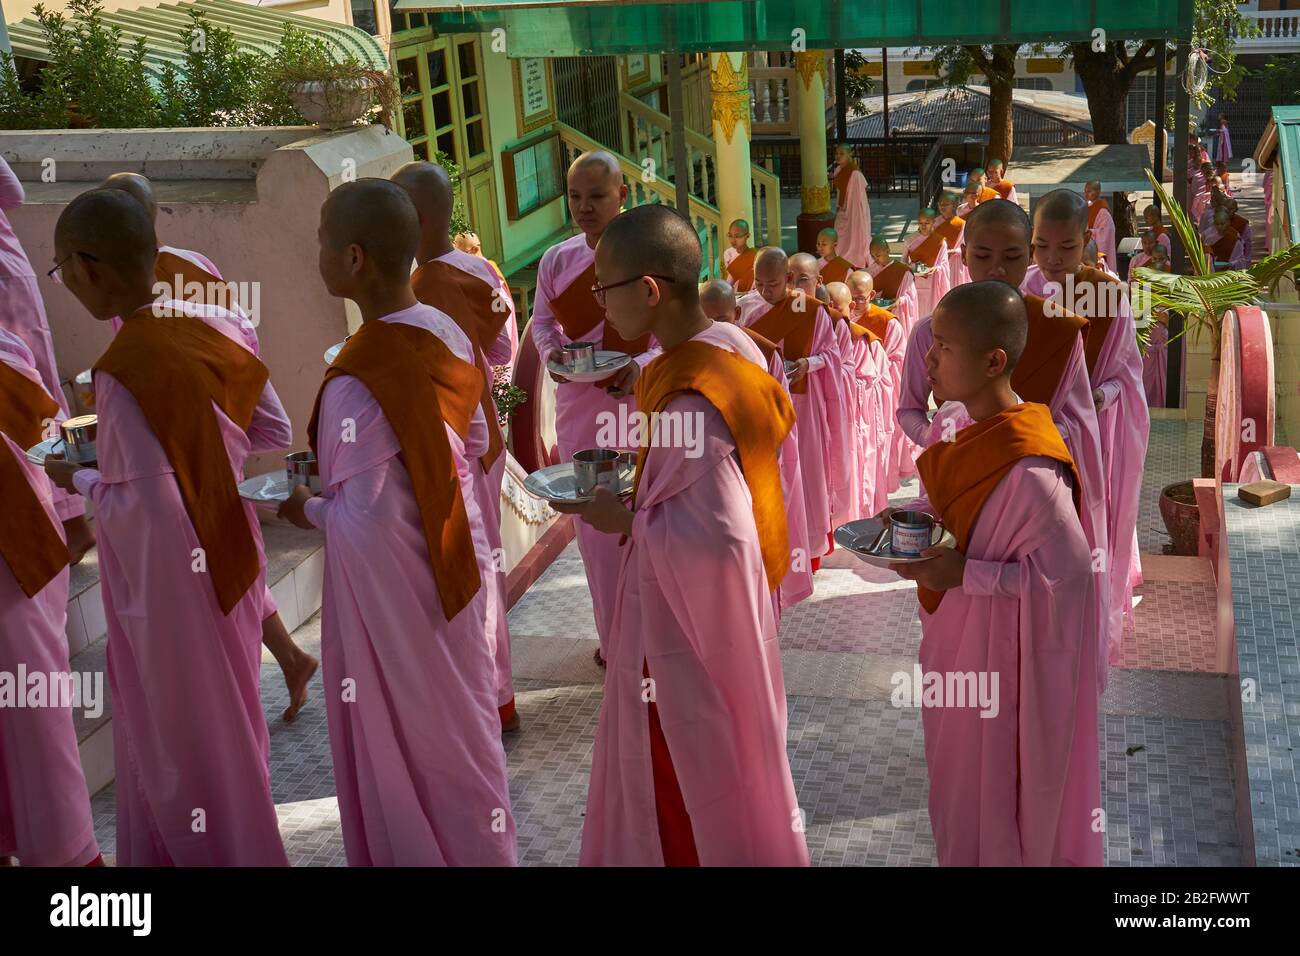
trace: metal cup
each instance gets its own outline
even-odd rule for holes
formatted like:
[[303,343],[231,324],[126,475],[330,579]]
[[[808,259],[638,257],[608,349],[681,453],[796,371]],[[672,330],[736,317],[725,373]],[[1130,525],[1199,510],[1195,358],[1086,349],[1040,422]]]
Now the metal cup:
[[286,456],[286,473],[290,486],[307,485],[313,494],[319,494],[321,490],[319,472],[319,464],[312,451],[291,453]]
[[597,486],[604,486],[617,493],[618,467],[622,455],[615,449],[589,449],[577,452],[574,456],[573,463],[577,496],[585,498],[593,495]]
[[595,354],[596,348],[594,343],[582,342],[576,342],[563,345],[563,351],[564,365],[567,370],[578,373],[595,372],[596,365]]
[[60,425],[65,447],[65,456],[67,460],[75,462],[92,462],[96,460],[96,450],[95,445],[97,430],[97,415],[91,414],[67,419]]
[[890,514],[890,546],[895,555],[906,557],[919,557],[922,551],[931,546],[934,526],[934,517],[926,513],[914,511],[897,511]]

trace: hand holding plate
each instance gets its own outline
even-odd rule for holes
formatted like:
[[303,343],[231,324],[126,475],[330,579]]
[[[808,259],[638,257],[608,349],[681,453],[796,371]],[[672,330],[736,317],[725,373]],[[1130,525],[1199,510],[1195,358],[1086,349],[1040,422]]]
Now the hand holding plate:
[[617,399],[632,394],[641,370],[639,364],[635,361],[630,361],[606,387],[607,393]]
[[74,494],[78,493],[72,477],[85,467],[76,463],[67,461],[62,454],[51,453],[45,458],[44,465],[45,472],[52,482],[61,489]]
[[891,564],[889,568],[904,578],[916,581],[920,586],[939,592],[960,587],[963,581],[965,558],[962,553],[953,548],[945,547],[931,547],[922,551],[921,556],[930,560],[905,564]]
[[283,502],[277,511],[277,517],[290,522],[300,528],[310,530],[316,526],[307,519],[305,512],[305,502],[314,496],[307,485],[298,485],[293,488],[288,499]]

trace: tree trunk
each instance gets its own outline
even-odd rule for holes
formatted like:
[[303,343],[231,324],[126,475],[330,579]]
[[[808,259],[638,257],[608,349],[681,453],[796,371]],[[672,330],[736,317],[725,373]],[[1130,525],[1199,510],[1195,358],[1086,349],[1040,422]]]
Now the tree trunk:
[[990,87],[990,123],[987,160],[1000,159],[1010,162],[1013,146],[1013,116],[1012,97],[1013,85],[1011,79],[1003,76],[987,76]]

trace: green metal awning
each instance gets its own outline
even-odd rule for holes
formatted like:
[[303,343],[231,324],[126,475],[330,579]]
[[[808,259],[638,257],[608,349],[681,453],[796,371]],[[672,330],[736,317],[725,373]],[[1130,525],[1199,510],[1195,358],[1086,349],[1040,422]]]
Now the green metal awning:
[[1106,39],[1191,39],[1194,0],[1084,0],[1075,3],[1046,0],[650,0],[397,0],[394,11],[429,11],[429,24],[441,33],[489,32],[503,27],[509,57],[533,57],[711,51],[788,50],[800,36],[807,50],[863,47],[1090,41],[1103,29]]
[[[342,61],[350,54],[365,65],[385,71],[390,65],[382,47],[376,39],[360,29],[307,16],[278,12],[232,0],[197,0],[189,2],[104,12],[99,15],[106,24],[121,27],[124,46],[130,45],[138,37],[143,37],[146,44],[145,68],[155,82],[162,78],[164,64],[171,63],[183,77],[185,72],[183,36],[192,23],[188,11],[200,10],[212,25],[230,29],[240,49],[270,54],[276,49],[286,23],[324,40],[336,61]],[[47,62],[50,58],[44,32],[36,19],[28,18],[8,26],[14,56]]]
[[[1283,185],[1291,243],[1300,243],[1300,106],[1273,106],[1271,116],[1254,157],[1264,166],[1271,165],[1274,151],[1278,154],[1278,165]],[[1265,196],[1265,202],[1271,202],[1271,197]]]

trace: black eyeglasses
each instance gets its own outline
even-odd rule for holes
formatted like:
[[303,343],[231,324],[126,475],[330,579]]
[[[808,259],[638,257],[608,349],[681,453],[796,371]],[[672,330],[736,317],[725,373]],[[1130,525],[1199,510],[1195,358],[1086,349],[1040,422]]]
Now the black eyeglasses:
[[79,255],[93,262],[101,262],[99,258],[89,253],[78,251],[74,251],[55,265],[52,269],[47,272],[47,277],[59,284],[63,284],[61,272],[62,267],[72,258]]
[[672,277],[656,274],[642,274],[618,282],[606,285],[593,285],[591,291],[597,302],[602,308],[605,306],[606,294],[608,290],[620,287],[640,280],[644,278],[654,278],[672,283],[676,281]]

